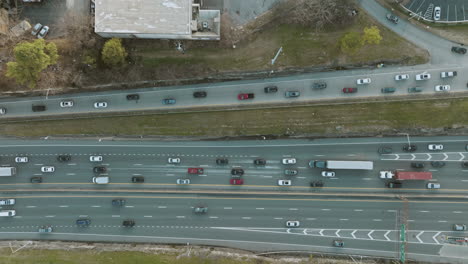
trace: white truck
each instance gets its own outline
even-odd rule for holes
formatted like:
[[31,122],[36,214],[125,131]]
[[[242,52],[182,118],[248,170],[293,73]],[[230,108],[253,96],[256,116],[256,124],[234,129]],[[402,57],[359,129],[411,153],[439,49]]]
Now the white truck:
[[441,78],[449,78],[457,76],[457,71],[450,71],[446,72],[441,72]]
[[16,175],[16,167],[0,167],[0,176],[3,177],[12,176]]
[[14,216],[16,215],[16,211],[14,210],[1,210],[0,213],[0,217],[9,217]]
[[336,169],[348,169],[369,170],[373,170],[373,162],[371,161],[341,161],[330,160],[326,161],[311,161],[309,164],[310,167],[315,168]]

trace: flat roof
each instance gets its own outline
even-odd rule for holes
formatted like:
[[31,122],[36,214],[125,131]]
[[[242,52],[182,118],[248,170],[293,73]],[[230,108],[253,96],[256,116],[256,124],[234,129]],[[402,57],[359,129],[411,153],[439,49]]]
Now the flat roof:
[[192,5],[192,1],[188,0],[96,0],[95,15],[95,32],[122,33],[159,34],[191,35],[191,26],[190,28]]

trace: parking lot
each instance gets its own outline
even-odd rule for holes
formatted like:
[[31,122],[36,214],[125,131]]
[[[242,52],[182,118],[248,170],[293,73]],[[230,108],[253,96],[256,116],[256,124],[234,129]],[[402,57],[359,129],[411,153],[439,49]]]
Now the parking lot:
[[450,22],[468,22],[468,2],[465,0],[412,0],[407,3],[404,7],[421,18],[430,21],[434,21],[434,9],[439,6],[441,10],[440,20],[436,21],[437,22],[445,23]]

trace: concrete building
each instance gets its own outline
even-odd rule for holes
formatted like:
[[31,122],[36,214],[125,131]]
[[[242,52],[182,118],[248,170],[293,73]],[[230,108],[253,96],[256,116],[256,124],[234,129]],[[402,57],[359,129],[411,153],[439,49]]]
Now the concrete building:
[[181,39],[204,40],[220,40],[220,10],[204,10],[200,9],[200,4],[192,2],[194,0],[95,0],[95,32],[103,37],[158,39]]

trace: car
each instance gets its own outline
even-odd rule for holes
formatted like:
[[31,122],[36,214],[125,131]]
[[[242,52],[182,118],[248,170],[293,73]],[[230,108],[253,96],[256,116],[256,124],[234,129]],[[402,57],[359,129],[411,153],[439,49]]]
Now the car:
[[135,221],[133,220],[124,220],[122,223],[123,226],[126,227],[131,227],[135,226]]
[[272,86],[268,86],[264,88],[264,92],[267,93],[276,93],[278,91],[278,87],[276,86],[270,85]]
[[4,206],[13,205],[15,204],[15,199],[11,198],[7,199],[0,199],[0,206]]
[[74,105],[74,101],[70,100],[66,100],[68,101],[61,101],[60,103],[60,107],[65,108],[73,107]]
[[27,163],[28,161],[28,157],[15,157],[15,162],[18,163]]
[[441,161],[431,161],[430,163],[432,167],[439,168],[443,167],[447,164],[445,162]]
[[285,93],[285,97],[288,98],[298,97],[300,96],[300,92],[298,91],[286,91]]
[[436,21],[440,20],[441,14],[441,8],[440,6],[436,6],[435,8],[434,6],[434,20]]
[[344,93],[357,93],[358,89],[356,88],[343,88],[342,91]]
[[95,14],[95,0],[91,0],[90,3],[90,12],[91,14]]
[[239,100],[243,100],[254,99],[255,96],[254,93],[240,93],[240,95],[239,93],[237,97],[238,99]]
[[41,29],[42,29],[43,25],[39,23],[37,23],[33,28],[31,32],[32,35],[35,36],[38,34]]
[[322,171],[321,174],[323,177],[335,177],[335,172],[331,171]]
[[393,181],[391,182],[389,182],[385,185],[389,188],[400,188],[402,187],[402,183],[401,182]]
[[318,82],[314,82],[312,85],[312,89],[318,90],[327,88],[327,85],[325,81],[316,81]]
[[243,175],[244,174],[244,170],[241,168],[232,168],[231,171],[231,175],[233,176],[237,176],[239,177]]
[[426,184],[426,188],[429,189],[440,189],[440,183],[438,183],[430,182]]
[[409,75],[407,74],[398,74],[400,75],[396,75],[395,78],[396,81],[402,80],[406,80],[409,79]]
[[408,89],[408,93],[413,93],[422,92],[422,88],[418,87],[411,87],[409,88]]
[[125,205],[126,201],[125,199],[113,199],[112,202],[112,206],[116,206],[121,207]]
[[395,24],[397,24],[399,20],[399,18],[393,14],[389,13],[387,13],[386,16],[386,18],[390,21]]
[[468,168],[468,161],[462,161],[461,165],[462,165],[463,168]]
[[393,151],[391,147],[387,146],[381,146],[380,148],[379,146],[378,153],[381,154],[391,154]]
[[381,88],[381,92],[384,93],[394,93],[396,90],[396,88],[392,87],[388,87],[384,88]]
[[334,247],[344,247],[344,242],[341,240],[333,240],[333,243],[332,243]]
[[464,224],[454,224],[453,227],[453,231],[465,231],[467,230],[467,226]]
[[297,164],[296,163],[296,159],[294,158],[283,158],[282,160],[282,164],[287,165]]
[[47,109],[45,105],[32,105],[32,111],[35,112],[39,112],[46,111],[46,109]]
[[325,184],[321,181],[313,181],[311,182],[310,183],[310,187],[323,187],[324,185]]
[[0,107],[0,115],[5,115],[7,113],[7,109],[4,107]]
[[76,221],[76,225],[77,225],[81,227],[85,227],[90,225],[91,224],[91,220],[86,218],[81,218],[83,219],[77,219]]
[[181,163],[181,159],[180,158],[172,157],[170,158],[168,158],[168,163],[171,164],[179,164]]
[[436,85],[435,87],[435,91],[440,92],[446,91],[450,91],[450,85]]
[[51,173],[55,171],[55,167],[53,166],[42,166],[41,168],[41,172],[47,173]]
[[39,226],[38,232],[41,233],[49,233],[53,231],[53,228],[50,226],[41,226],[40,228]]
[[436,151],[439,150],[443,150],[443,148],[444,148],[442,144],[429,144],[428,146],[428,150]]
[[96,173],[105,173],[107,172],[107,168],[103,166],[97,166],[93,168],[93,172]]
[[57,158],[58,161],[61,162],[67,162],[71,160],[71,155],[59,155]]
[[226,158],[217,158],[216,160],[216,164],[219,165],[227,165],[228,163],[228,159]]
[[96,184],[108,184],[110,179],[108,178],[110,177],[104,176],[106,177],[101,176],[99,177],[94,177],[92,178],[92,182]]
[[162,104],[167,105],[171,105],[176,103],[176,99],[171,98],[167,98],[162,100]]
[[190,179],[177,179],[176,182],[178,184],[190,184]]
[[204,173],[204,169],[202,168],[188,168],[188,174],[202,174]]
[[49,28],[48,26],[44,26],[37,35],[38,40],[39,39],[41,39],[45,38],[45,37],[48,33],[49,32]]
[[285,225],[287,226],[285,227],[298,227],[300,226],[300,222],[298,221],[286,221]]
[[133,176],[131,179],[133,183],[144,183],[145,179],[144,176]]
[[452,78],[457,76],[457,71],[450,71],[446,72],[441,72],[441,76],[439,77],[444,78]]
[[298,170],[296,169],[285,169],[284,172],[284,174],[289,176],[293,176],[298,174]]
[[194,207],[193,212],[197,214],[204,214],[208,212],[208,207],[202,206],[196,206],[198,207]]
[[203,98],[207,97],[207,92],[203,91],[197,91],[193,93],[193,97],[196,98]]
[[233,185],[243,185],[244,181],[243,179],[230,179],[230,184]]
[[425,167],[424,163],[420,162],[412,162],[411,165],[412,168],[423,168]]
[[42,177],[31,177],[30,180],[31,183],[42,183]]
[[461,54],[463,54],[461,55],[466,54],[467,50],[466,48],[459,47],[455,47],[455,46],[451,48],[451,51],[455,53]]
[[280,186],[291,186],[291,182],[292,184],[291,180],[285,180],[281,179],[277,181],[277,184]]
[[359,79],[356,81],[357,85],[369,84],[371,83],[371,79],[369,78],[362,78],[364,79]]
[[266,165],[266,160],[264,159],[258,158],[254,160],[254,165]]
[[103,108],[107,108],[108,105],[107,102],[95,102],[94,104],[94,108],[98,109]]
[[424,80],[429,80],[431,77],[432,76],[428,73],[420,73],[422,74],[417,74],[415,77],[415,78],[417,81]]
[[126,94],[126,99],[129,100],[139,100],[140,98],[139,94],[128,94],[127,96]]
[[404,145],[403,147],[403,151],[408,152],[413,152],[417,150],[417,146],[415,145]]
[[90,156],[89,160],[92,162],[101,162],[103,161],[103,157],[101,156]]
[[391,171],[380,171],[380,173],[379,178],[384,179],[390,179],[394,177],[394,173]]

